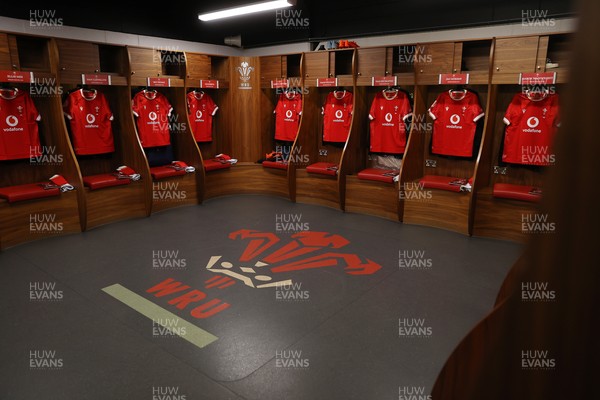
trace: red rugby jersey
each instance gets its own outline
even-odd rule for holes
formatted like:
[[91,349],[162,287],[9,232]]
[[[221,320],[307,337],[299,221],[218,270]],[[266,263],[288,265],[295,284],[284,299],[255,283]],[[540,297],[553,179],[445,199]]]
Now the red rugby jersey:
[[298,132],[299,123],[302,110],[302,94],[294,92],[280,94],[279,99],[274,111],[276,115],[275,138],[276,140],[289,141],[294,141]]
[[144,90],[137,93],[133,99],[133,112],[137,119],[137,125],[139,138],[144,148],[152,147],[165,146],[170,144],[170,132],[168,119],[173,109],[166,97],[159,92],[148,92]]
[[477,125],[477,121],[483,117],[484,113],[480,105],[477,95],[469,91],[465,91],[464,95],[459,97],[451,96],[451,90],[440,94],[432,105],[429,110],[429,114],[434,120],[432,147],[432,153],[444,155],[467,157],[471,157],[473,152],[473,143]]
[[353,93],[345,91],[330,92],[326,99],[325,105],[323,106],[322,111],[324,118],[323,141],[328,142],[346,142],[350,131],[353,107]]
[[13,89],[0,89],[0,160],[6,160],[21,159],[39,156],[41,155],[41,149],[37,122],[42,119],[36,108],[29,94],[21,90],[15,88]]
[[545,166],[554,164],[554,155],[552,151],[552,143],[559,124],[559,96],[555,94],[547,94],[538,100],[529,98],[526,94],[520,93],[515,95],[507,109],[504,121],[507,126],[505,134],[502,161],[510,163]]
[[65,114],[69,120],[71,129],[74,150],[77,155],[83,155],[100,154],[114,152],[114,141],[111,121],[114,119],[107,100],[101,92],[95,91],[86,92],[81,89],[73,92],[66,98],[63,108]]
[[394,154],[403,154],[405,150],[407,137],[405,120],[412,114],[409,98],[404,92],[400,91],[393,94],[381,92],[377,93],[372,103],[369,115],[370,123],[370,152],[376,152]]
[[192,91],[187,94],[188,115],[191,126],[191,129],[197,142],[212,142],[212,134],[213,118],[217,111],[218,107],[208,93],[200,92],[196,92]]

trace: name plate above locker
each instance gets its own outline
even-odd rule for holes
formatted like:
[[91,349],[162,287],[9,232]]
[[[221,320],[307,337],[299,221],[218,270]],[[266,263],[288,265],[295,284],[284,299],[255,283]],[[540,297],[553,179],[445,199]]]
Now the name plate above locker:
[[317,81],[317,87],[334,87],[338,86],[338,78],[318,78]]
[[470,74],[467,73],[463,74],[440,74],[439,77],[439,84],[442,85],[465,85],[469,83],[469,75]]
[[219,87],[219,81],[217,80],[200,80],[200,85],[199,85],[201,89],[218,89]]
[[372,77],[372,86],[396,86],[398,81],[397,76],[384,76],[380,77]]
[[271,87],[272,89],[283,88],[288,88],[289,86],[289,80],[287,79],[277,79],[275,80],[271,80]]
[[147,77],[147,86],[152,87],[171,87],[171,80],[168,78],[153,78],[149,77],[148,79]]
[[112,83],[111,76],[107,74],[82,74],[82,84],[86,85],[112,85]]
[[556,83],[556,76],[557,76],[556,72],[546,72],[542,73],[521,73],[519,77],[519,85],[551,85]]
[[34,77],[33,72],[17,71],[8,70],[0,71],[0,82],[28,83],[34,82]]

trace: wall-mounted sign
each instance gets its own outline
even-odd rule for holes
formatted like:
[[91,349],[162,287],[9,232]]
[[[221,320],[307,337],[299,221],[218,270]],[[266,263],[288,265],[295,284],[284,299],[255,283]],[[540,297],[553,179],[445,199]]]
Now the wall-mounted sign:
[[149,78],[151,77],[147,78],[147,86],[156,87],[170,87],[171,85],[171,80],[167,78]]
[[249,63],[244,61],[240,65],[237,69],[239,73],[240,79],[240,84],[239,89],[243,89],[247,90],[252,89],[250,82],[251,77],[251,73],[254,71],[254,67],[250,66]]
[[380,77],[372,77],[372,86],[396,86],[397,84],[397,76],[384,76]]
[[324,78],[322,79],[317,79],[317,87],[334,87],[338,86],[338,79],[336,78]]
[[219,81],[217,80],[200,80],[200,88],[205,89],[218,89],[219,87]]
[[0,81],[3,82],[28,83],[34,82],[33,72],[16,71],[8,70],[0,71]]
[[465,85],[469,83],[469,74],[467,73],[465,74],[440,74],[439,77],[439,84],[442,85]]
[[524,85],[551,85],[556,83],[556,72],[545,72],[541,73],[521,73],[519,79],[519,84]]
[[277,79],[275,80],[271,80],[271,87],[272,89],[283,88],[288,88],[289,86],[289,80],[285,79]]
[[111,76],[107,74],[82,74],[82,84],[95,85],[112,85]]

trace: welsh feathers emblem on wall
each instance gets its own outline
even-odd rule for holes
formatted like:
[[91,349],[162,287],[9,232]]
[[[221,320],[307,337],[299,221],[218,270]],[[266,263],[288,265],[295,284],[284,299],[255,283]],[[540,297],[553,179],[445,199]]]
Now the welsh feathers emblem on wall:
[[249,84],[251,74],[254,70],[254,67],[249,66],[249,62],[241,62],[240,66],[237,69],[240,75],[240,89],[251,89],[250,82]]

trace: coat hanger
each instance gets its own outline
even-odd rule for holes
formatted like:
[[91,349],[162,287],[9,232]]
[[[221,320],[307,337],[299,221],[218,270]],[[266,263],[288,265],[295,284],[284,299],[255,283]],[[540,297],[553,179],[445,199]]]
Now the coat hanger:
[[150,100],[154,100],[157,96],[158,93],[156,89],[146,86],[144,88],[143,86],[142,92],[146,98]]
[[525,90],[525,94],[528,99],[532,101],[540,101],[544,99],[549,95],[550,91],[548,87],[545,85],[534,84],[536,85],[531,85]]
[[[339,100],[340,100],[345,97],[346,93],[346,90],[338,86],[338,87],[335,88],[333,92],[335,98]],[[341,97],[337,94],[342,93]]]
[[193,91],[192,91],[197,100],[198,99],[202,99],[204,97],[205,93],[203,90],[196,88],[194,88]]
[[464,85],[456,85],[455,87],[449,90],[449,94],[452,100],[457,100],[455,101],[462,100],[466,95],[468,90],[467,89]]
[[19,91],[20,90],[16,87],[10,86],[7,82],[4,82],[0,83],[0,97],[1,97],[7,100],[11,100],[15,98],[16,98],[17,95]]
[[398,96],[399,90],[397,87],[393,86],[389,86],[382,90],[383,97],[387,100],[392,100],[396,98]]

